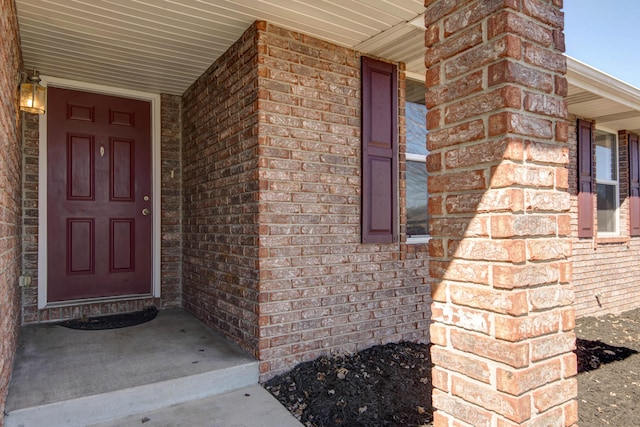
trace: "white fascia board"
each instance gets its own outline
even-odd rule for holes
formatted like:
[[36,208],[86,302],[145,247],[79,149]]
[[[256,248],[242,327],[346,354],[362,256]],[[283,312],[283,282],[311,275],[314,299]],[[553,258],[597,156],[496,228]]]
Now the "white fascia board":
[[594,94],[613,101],[632,109],[640,111],[640,89],[571,57],[566,56],[567,62],[567,72],[566,77],[568,82],[573,85]]

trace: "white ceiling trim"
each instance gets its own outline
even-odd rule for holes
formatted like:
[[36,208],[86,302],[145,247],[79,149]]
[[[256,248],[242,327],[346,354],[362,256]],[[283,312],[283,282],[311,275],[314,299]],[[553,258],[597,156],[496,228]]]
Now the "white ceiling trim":
[[570,84],[606,99],[614,101],[627,107],[636,110],[640,110],[640,89],[618,79],[573,58],[567,56],[567,72],[566,76],[567,80]]
[[406,71],[405,74],[406,78],[413,80],[424,82],[426,81],[426,77],[425,74],[408,71]]
[[425,13],[422,13],[415,18],[408,22],[409,24],[414,26],[418,28],[419,29],[424,30],[426,29],[425,22]]

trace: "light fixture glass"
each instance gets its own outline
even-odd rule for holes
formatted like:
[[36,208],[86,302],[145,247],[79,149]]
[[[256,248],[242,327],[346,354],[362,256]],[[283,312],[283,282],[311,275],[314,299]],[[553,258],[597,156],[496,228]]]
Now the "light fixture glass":
[[39,74],[35,69],[32,74],[28,78],[28,82],[21,83],[20,88],[20,110],[31,113],[40,114],[44,114],[46,102],[46,88],[40,85],[40,79]]

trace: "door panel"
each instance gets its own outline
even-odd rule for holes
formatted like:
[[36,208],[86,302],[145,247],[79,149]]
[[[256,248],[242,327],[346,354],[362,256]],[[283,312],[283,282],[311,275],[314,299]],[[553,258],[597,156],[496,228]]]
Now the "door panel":
[[67,200],[94,200],[94,187],[95,167],[93,154],[94,152],[94,139],[92,135],[77,135],[69,134],[67,137],[67,173],[66,182],[68,183],[67,190]]
[[69,274],[91,274],[95,273],[95,258],[93,249],[95,245],[95,224],[93,219],[87,219],[67,218],[67,240],[68,244],[66,245]]
[[135,271],[135,259],[134,254],[130,249],[135,247],[135,220],[131,219],[123,219],[113,220],[112,218],[110,230],[110,266],[111,272]]
[[134,179],[135,175],[133,158],[135,141],[112,139],[111,144],[110,174],[111,178],[111,201],[133,201],[134,197]]
[[47,158],[48,278],[48,302],[151,293],[151,215],[142,213],[151,209],[151,169],[150,102],[49,87],[48,91]]

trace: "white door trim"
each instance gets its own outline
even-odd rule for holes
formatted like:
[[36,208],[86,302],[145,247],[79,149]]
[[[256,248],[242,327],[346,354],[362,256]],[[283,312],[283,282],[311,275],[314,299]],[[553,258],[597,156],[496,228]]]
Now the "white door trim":
[[[161,161],[161,98],[159,94],[131,90],[41,75],[41,85],[50,86],[129,98],[151,102],[152,196],[153,203],[152,230],[152,297],[160,297],[160,274],[161,270],[160,265],[161,236],[160,231],[161,221],[161,193],[161,177],[160,173]],[[39,118],[39,176],[38,205],[39,209],[38,220],[38,308],[42,309],[48,306],[47,297],[47,181],[47,112]],[[86,301],[75,301],[72,303],[81,303]],[[52,305],[61,305],[59,302]]]

